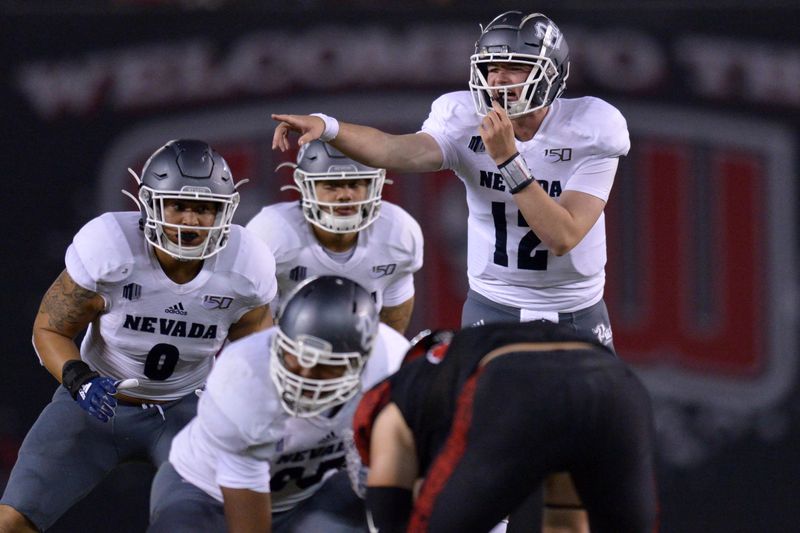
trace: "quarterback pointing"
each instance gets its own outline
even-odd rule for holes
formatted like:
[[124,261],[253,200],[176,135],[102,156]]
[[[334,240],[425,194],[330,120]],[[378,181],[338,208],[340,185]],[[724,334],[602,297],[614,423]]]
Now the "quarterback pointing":
[[[143,166],[138,195],[141,212],[109,212],[90,221],[76,235],[66,254],[66,267],[45,294],[33,326],[33,343],[41,362],[61,384],[25,438],[0,504],[0,531],[46,530],[122,461],[147,459],[157,466],[166,460],[171,439],[195,414],[197,398],[193,392],[205,383],[215,356],[225,341],[238,339],[272,325],[269,303],[277,292],[273,258],[266,246],[240,227],[230,223],[240,198],[226,161],[204,141],[174,139],[155,152]],[[84,328],[86,332],[79,351],[73,340]]]
[[220,355],[200,399],[197,416],[175,437],[168,461],[158,471],[152,487],[150,533],[247,531],[252,532],[347,532],[367,530],[364,505],[351,488],[347,474],[343,469],[354,412],[363,391],[398,370],[410,342],[380,321],[370,294],[356,282],[339,276],[321,276],[301,283],[283,304],[275,327],[229,345]]
[[269,245],[275,257],[280,299],[288,294],[303,278],[326,274],[342,275],[358,281],[372,294],[380,311],[381,321],[404,334],[412,313],[414,301],[414,273],[421,267],[423,259],[423,237],[418,223],[399,206],[383,201],[381,197],[386,170],[367,167],[350,159],[328,144],[317,140],[305,144],[299,152],[293,176],[296,186],[302,197],[301,202],[284,202],[264,207],[247,225],[247,229],[254,232]]
[[465,184],[469,209],[468,230],[468,274],[470,287],[462,317],[462,325],[503,320],[550,319],[593,332],[604,344],[612,346],[611,331],[603,298],[606,241],[603,211],[612,186],[619,158],[628,152],[630,144],[625,118],[612,106],[595,97],[558,98],[565,87],[569,66],[567,43],[557,26],[544,15],[511,11],[499,16],[483,29],[471,60],[470,90],[445,94],[433,102],[431,113],[419,132],[395,136],[367,126],[339,122],[324,115],[272,115],[278,122],[272,147],[286,151],[289,147],[289,132],[299,132],[301,146],[319,137],[363,164],[400,171],[423,172],[451,168]]
[[606,242],[604,212],[620,157],[628,153],[630,144],[626,121],[617,109],[597,97],[561,98],[569,73],[569,51],[565,38],[555,23],[541,13],[508,12],[499,15],[482,29],[470,61],[469,90],[445,94],[433,102],[431,112],[419,132],[395,136],[371,127],[342,122],[325,115],[272,115],[279,123],[273,136],[273,149],[288,150],[290,132],[298,132],[300,146],[320,138],[363,164],[399,171],[424,172],[451,168],[464,183],[468,205],[468,267],[469,289],[460,319],[463,326],[503,321],[550,320],[590,333],[613,350],[611,327],[603,297],[605,278]]

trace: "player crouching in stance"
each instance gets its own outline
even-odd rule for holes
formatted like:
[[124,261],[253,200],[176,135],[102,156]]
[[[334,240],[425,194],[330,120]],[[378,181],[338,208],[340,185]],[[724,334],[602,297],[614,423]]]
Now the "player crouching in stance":
[[321,275],[343,275],[358,280],[374,297],[383,322],[404,334],[413,311],[415,289],[413,275],[423,264],[423,235],[418,223],[401,207],[381,199],[386,170],[366,166],[346,157],[327,143],[317,140],[304,145],[299,151],[296,164],[285,162],[277,168],[292,167],[295,186],[285,186],[280,190],[293,189],[301,193],[302,202],[282,202],[264,207],[246,226],[267,244],[275,256],[279,298],[285,297],[303,278]]
[[[591,533],[651,533],[656,530],[656,496],[653,463],[653,416],[648,393],[628,367],[594,337],[545,320],[526,323],[500,323],[466,329],[454,335],[440,331],[423,340],[421,349],[412,349],[408,355],[420,355],[402,366],[400,371],[365,394],[354,417],[356,443],[363,461],[369,468],[366,499],[372,526],[382,533],[400,532],[486,533],[539,488],[552,472],[569,471],[586,508]],[[412,491],[419,477],[425,478],[413,503]]]
[[386,324],[379,324],[378,311],[369,293],[358,283],[336,276],[322,276],[299,285],[282,306],[276,326],[229,345],[219,357],[200,400],[197,417],[174,439],[168,462],[159,469],[152,487],[150,533],[246,531],[251,532],[319,531],[329,533],[367,530],[363,503],[352,490],[345,470],[339,470],[345,463],[346,444],[343,435],[351,429],[353,415],[362,391],[397,370],[410,343]]
[[[42,364],[62,383],[25,438],[0,504],[0,532],[45,530],[94,487],[117,465],[128,460],[148,460],[157,467],[166,460],[172,437],[195,415],[197,398],[193,391],[202,386],[225,339],[235,340],[273,324],[268,302],[275,296],[274,260],[267,247],[231,221],[240,198],[226,161],[204,141],[174,139],[158,150],[145,163],[139,185],[140,212],[109,212],[90,221],[76,235],[66,254],[66,268],[45,294],[33,326],[33,343]],[[80,352],[73,339],[86,328]]]

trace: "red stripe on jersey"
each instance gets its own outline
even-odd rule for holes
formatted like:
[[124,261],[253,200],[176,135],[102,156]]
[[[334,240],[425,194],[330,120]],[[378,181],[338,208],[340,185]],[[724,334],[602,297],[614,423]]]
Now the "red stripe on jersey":
[[456,407],[456,411],[450,433],[447,440],[428,471],[419,496],[415,504],[407,531],[422,532],[427,531],[431,514],[437,498],[441,492],[466,451],[468,433],[471,427],[474,397],[478,378],[484,369],[480,367],[465,383],[459,395]]
[[387,379],[365,393],[360,401],[355,413],[353,422],[354,440],[363,465],[369,466],[369,454],[372,430],[374,422],[378,415],[386,406],[390,402],[391,390],[391,382]]

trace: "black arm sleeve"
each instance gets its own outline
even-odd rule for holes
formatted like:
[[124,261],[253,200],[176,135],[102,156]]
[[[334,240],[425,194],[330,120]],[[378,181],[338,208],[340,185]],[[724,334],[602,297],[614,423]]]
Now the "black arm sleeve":
[[367,487],[366,504],[370,527],[375,527],[382,533],[405,533],[412,508],[412,490],[395,487]]

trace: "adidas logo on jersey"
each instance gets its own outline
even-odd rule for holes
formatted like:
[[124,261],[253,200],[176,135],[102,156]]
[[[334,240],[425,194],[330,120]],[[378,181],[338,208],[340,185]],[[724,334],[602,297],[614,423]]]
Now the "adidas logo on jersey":
[[181,301],[179,303],[169,307],[165,308],[166,313],[176,314],[184,316],[188,314],[185,310]]
[[335,432],[336,431],[331,431],[324,437],[317,442],[321,444],[331,440],[336,439],[338,438]]

